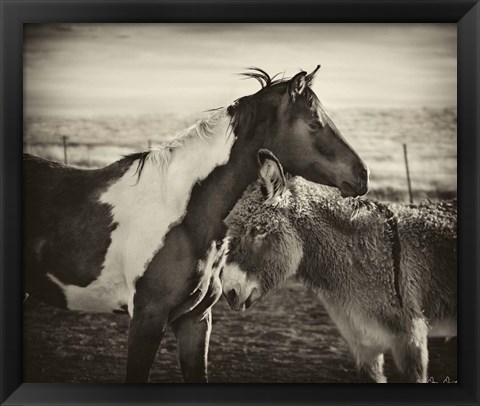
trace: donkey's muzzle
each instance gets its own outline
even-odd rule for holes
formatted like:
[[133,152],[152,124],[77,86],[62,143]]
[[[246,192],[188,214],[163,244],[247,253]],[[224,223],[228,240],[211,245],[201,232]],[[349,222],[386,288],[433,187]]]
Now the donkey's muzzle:
[[229,305],[232,310],[241,311],[245,309],[245,303],[240,301],[240,297],[235,288],[231,288],[233,289],[228,290],[228,292],[224,293],[225,298],[226,298]]
[[238,301],[238,295],[235,289],[230,289],[225,295],[227,301],[232,309],[237,305]]
[[258,290],[255,288],[251,291],[249,295],[246,299],[241,297],[241,295],[234,287],[226,292],[223,293],[231,309],[237,311],[243,311],[251,306],[258,298]]

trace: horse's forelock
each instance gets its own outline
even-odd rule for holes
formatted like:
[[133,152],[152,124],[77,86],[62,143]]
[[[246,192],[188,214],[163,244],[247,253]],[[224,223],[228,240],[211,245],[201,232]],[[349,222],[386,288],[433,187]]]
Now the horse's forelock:
[[[261,89],[257,93],[237,99],[227,110],[232,118],[232,126],[237,136],[248,135],[257,115],[258,105],[258,98],[279,90],[275,85],[286,84],[290,79],[283,74],[281,78],[276,78],[281,74],[278,73],[271,77],[267,72],[257,67],[249,67],[247,72],[240,73],[240,75],[247,79],[251,78],[256,80],[261,84]],[[313,90],[309,87],[311,80],[307,85],[305,90],[303,96],[307,105],[312,111],[323,108],[320,101]]]

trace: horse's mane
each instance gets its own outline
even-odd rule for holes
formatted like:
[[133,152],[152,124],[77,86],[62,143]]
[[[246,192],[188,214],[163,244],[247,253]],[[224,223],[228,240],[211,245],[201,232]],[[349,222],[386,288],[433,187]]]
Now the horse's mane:
[[[135,175],[137,175],[137,183],[147,161],[151,160],[154,165],[161,170],[163,175],[165,175],[171,160],[172,153],[183,146],[187,142],[193,139],[198,139],[207,141],[211,139],[214,133],[214,129],[222,117],[226,113],[226,109],[217,109],[209,116],[196,122],[196,123],[180,132],[174,140],[163,142],[157,147],[148,151],[138,152],[126,155],[120,160],[123,162],[133,162],[138,161]],[[231,131],[226,131],[225,136],[227,137],[231,136]]]
[[[247,79],[255,79],[260,83],[261,89],[256,93],[236,99],[231,105],[225,108],[214,109],[212,114],[208,117],[199,121],[195,124],[179,133],[177,138],[171,141],[165,142],[153,150],[130,154],[123,157],[122,161],[133,162],[138,160],[136,173],[139,180],[147,160],[154,160],[156,165],[158,165],[165,174],[170,162],[172,152],[182,146],[184,143],[193,138],[210,139],[213,133],[213,129],[223,114],[228,114],[230,117],[230,124],[236,137],[241,137],[251,135],[253,125],[257,116],[257,112],[258,108],[257,103],[259,94],[279,89],[275,85],[287,84],[291,79],[283,75],[279,78],[280,73],[271,76],[263,70],[257,67],[248,67],[246,72],[240,73],[240,75]],[[308,82],[306,88],[303,94],[308,105],[312,109],[318,108],[321,104],[315,93],[311,90]]]
[[256,79],[260,84],[262,89],[269,87],[278,83],[286,82],[290,79],[283,76],[279,79],[275,79],[281,74],[277,73],[272,78],[268,73],[261,69],[257,67],[247,67],[247,72],[243,72],[238,75],[242,76],[247,79],[250,78]]

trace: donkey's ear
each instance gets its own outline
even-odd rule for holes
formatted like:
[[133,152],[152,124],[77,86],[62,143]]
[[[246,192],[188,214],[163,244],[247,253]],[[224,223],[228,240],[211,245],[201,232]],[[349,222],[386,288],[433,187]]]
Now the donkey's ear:
[[278,160],[272,152],[266,149],[261,149],[258,153],[258,160],[260,165],[259,178],[262,192],[267,201],[271,201],[282,195],[286,188],[286,181],[282,166]]
[[295,100],[296,96],[301,95],[304,91],[307,85],[306,79],[307,73],[308,72],[303,71],[298,73],[290,80],[288,88],[288,93],[292,100]]

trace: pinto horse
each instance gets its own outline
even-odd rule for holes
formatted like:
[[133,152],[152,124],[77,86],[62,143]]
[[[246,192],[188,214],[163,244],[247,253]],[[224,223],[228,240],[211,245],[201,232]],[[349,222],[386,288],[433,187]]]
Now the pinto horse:
[[263,86],[257,93],[243,97],[186,130],[183,136],[157,150],[132,155],[104,168],[92,170],[75,169],[26,155],[24,159],[25,292],[47,303],[69,309],[98,312],[116,312],[126,308],[131,317],[129,332],[126,382],[145,382],[167,325],[171,326],[177,338],[182,375],[187,382],[206,382],[208,345],[211,326],[211,308],[222,293],[219,275],[209,270],[218,268],[224,248],[213,243],[224,238],[225,228],[222,221],[257,174],[257,151],[261,148],[270,148],[289,172],[315,182],[338,187],[344,196],[362,195],[368,190],[368,169],[343,138],[324,110],[310,86],[318,67],[312,73],[300,72],[290,79],[275,80],[259,68],[252,68],[246,75],[259,81]]

